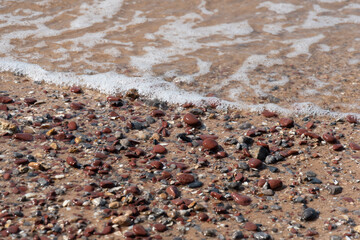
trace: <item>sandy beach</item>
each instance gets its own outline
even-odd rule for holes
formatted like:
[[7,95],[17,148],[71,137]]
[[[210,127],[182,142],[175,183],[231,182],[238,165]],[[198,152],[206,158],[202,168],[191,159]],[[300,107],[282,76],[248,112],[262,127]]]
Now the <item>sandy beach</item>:
[[311,116],[283,116],[273,112],[253,113],[231,109],[219,110],[213,106],[173,105],[158,101],[145,99],[134,91],[130,91],[122,96],[108,96],[95,91],[78,87],[60,87],[39,82],[32,82],[24,76],[17,76],[11,73],[1,73],[0,78],[0,166],[1,172],[0,211],[0,233],[3,239],[177,239],[356,239],[360,237],[359,184],[360,133],[356,118],[350,115],[341,119]]

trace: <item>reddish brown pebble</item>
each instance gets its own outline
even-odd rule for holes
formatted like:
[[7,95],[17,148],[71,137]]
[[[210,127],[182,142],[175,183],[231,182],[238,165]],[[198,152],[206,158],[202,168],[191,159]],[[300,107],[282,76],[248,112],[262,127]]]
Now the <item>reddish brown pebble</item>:
[[30,105],[35,103],[38,101],[34,98],[26,98],[25,97],[24,102]]
[[161,110],[154,110],[151,112],[151,116],[156,117],[160,117],[165,116],[165,112]]
[[324,135],[323,133],[323,138],[326,142],[331,143],[336,143],[337,140],[336,139],[333,135],[326,133]]
[[76,122],[72,121],[67,124],[69,125],[67,125],[69,130],[72,131],[77,129],[77,125]]
[[136,224],[132,227],[134,228],[132,229],[135,234],[135,235],[140,236],[147,236],[148,234],[144,227],[138,224]]
[[357,117],[353,115],[348,115],[347,114],[346,119],[349,123],[357,123]]
[[4,173],[3,177],[5,181],[6,180],[9,180],[11,178],[11,174],[9,173]]
[[292,119],[288,118],[281,118],[279,121],[281,127],[285,127],[288,128],[293,127],[294,123],[294,121]]
[[82,89],[78,86],[74,86],[70,88],[70,91],[74,93],[81,93],[82,91]]
[[175,186],[170,186],[166,188],[166,193],[169,195],[174,198],[178,198],[181,194],[177,187]]
[[15,234],[19,232],[20,230],[18,225],[14,225],[10,226],[7,230],[7,232],[11,234]]
[[257,227],[258,229],[257,225],[251,222],[246,222],[244,225],[244,229],[248,230],[249,231],[257,231]]
[[110,181],[104,181],[100,182],[100,187],[105,188],[112,188],[116,185],[112,182]]
[[359,145],[355,143],[351,142],[349,145],[349,146],[351,149],[357,151],[355,150],[360,150],[360,145]]
[[266,180],[264,179],[260,179],[257,184],[259,188],[260,187],[263,187],[266,182]]
[[187,184],[191,183],[195,181],[195,179],[193,175],[186,173],[184,173],[179,175],[178,174],[177,179],[180,184]]
[[74,158],[69,156],[68,158],[67,156],[66,162],[71,166],[75,166],[77,164],[77,160]]
[[102,232],[101,231],[101,235],[106,235],[112,233],[113,229],[111,226],[105,226]]
[[166,148],[161,145],[155,145],[153,148],[153,152],[156,153],[162,154],[166,153],[167,149],[166,151]]
[[270,187],[272,190],[276,190],[282,188],[283,184],[281,180],[271,179],[272,180],[268,180],[268,183]]
[[167,228],[164,224],[158,223],[156,224],[154,224],[154,229],[158,232],[164,232],[168,229]]
[[200,124],[200,122],[196,116],[194,114],[190,113],[186,113],[184,116],[183,121],[187,124],[191,126],[196,126]]
[[90,185],[85,185],[87,186],[84,186],[83,190],[87,192],[93,192],[94,191],[94,187]]
[[162,169],[164,165],[163,164],[162,162],[158,161],[154,161],[150,163],[151,166],[156,169]]
[[9,104],[7,103],[12,103],[13,101],[13,99],[7,96],[0,96],[0,103]]
[[250,197],[236,193],[231,193],[231,195],[235,202],[243,206],[247,206],[251,204],[252,201]]
[[268,118],[277,117],[278,116],[275,112],[267,111],[269,110],[264,110],[262,113],[263,116]]
[[211,150],[215,149],[218,145],[218,143],[214,140],[210,138],[206,138],[203,142],[203,144],[202,144],[205,149]]
[[333,150],[338,151],[342,151],[344,149],[342,144],[334,144],[333,146]]
[[15,135],[14,133],[14,138],[19,140],[26,141],[31,141],[33,140],[33,136],[31,134],[25,133],[16,133]]
[[209,216],[205,213],[202,212],[198,214],[198,219],[201,221],[207,221],[209,218]]
[[0,105],[0,110],[3,111],[8,111],[9,110],[7,106],[3,104]]
[[70,104],[70,108],[75,110],[79,110],[83,108],[83,105],[79,103],[73,102]]
[[254,168],[260,168],[262,165],[262,161],[258,159],[254,158],[251,158],[248,162],[249,167]]

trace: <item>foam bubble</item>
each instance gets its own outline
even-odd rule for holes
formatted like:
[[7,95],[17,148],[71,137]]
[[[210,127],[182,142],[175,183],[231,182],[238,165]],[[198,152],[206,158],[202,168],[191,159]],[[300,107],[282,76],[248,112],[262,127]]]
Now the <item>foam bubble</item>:
[[270,11],[273,11],[277,13],[278,14],[287,14],[297,10],[298,9],[303,7],[301,6],[294,5],[290,3],[275,3],[268,1],[258,4],[257,8],[267,7]]
[[313,37],[300,39],[296,39],[283,41],[283,43],[290,44],[288,43],[292,43],[291,47],[294,48],[294,51],[285,55],[289,58],[295,57],[302,54],[306,54],[309,55],[309,49],[311,45],[318,42],[325,37],[323,34],[319,34],[319,35]]

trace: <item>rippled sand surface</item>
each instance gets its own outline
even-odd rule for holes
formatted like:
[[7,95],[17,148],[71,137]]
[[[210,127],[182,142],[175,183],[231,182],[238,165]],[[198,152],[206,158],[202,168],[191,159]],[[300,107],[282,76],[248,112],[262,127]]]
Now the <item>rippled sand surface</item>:
[[166,1],[148,0],[144,1],[98,0],[87,1],[83,0],[40,0],[19,0],[15,1],[1,0],[0,5],[0,70],[24,74],[34,79],[67,84],[83,84],[106,92],[123,91],[135,87],[143,94],[176,103],[222,100],[221,104],[234,104],[240,108],[261,109],[265,108],[286,112],[318,113],[359,112],[360,20],[360,2],[353,0],[276,1],[200,0]]

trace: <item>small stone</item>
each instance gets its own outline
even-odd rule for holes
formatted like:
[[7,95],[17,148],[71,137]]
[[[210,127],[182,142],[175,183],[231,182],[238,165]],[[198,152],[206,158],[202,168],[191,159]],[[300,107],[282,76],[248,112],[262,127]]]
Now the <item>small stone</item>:
[[270,235],[264,232],[255,232],[257,233],[253,233],[255,234],[253,235],[256,240],[268,240],[272,239]]
[[200,121],[199,120],[194,114],[190,113],[186,113],[183,118],[183,121],[187,124],[191,126],[195,126],[200,125]]
[[70,104],[70,108],[74,110],[81,110],[83,107],[84,106],[80,103],[73,102]]
[[357,117],[353,115],[348,115],[347,114],[346,119],[349,123],[357,123]]
[[236,193],[231,193],[231,195],[235,202],[243,206],[247,206],[251,204],[252,201],[250,197]]
[[294,126],[294,121],[290,118],[281,118],[279,121],[279,123],[281,127],[290,128]]
[[114,202],[109,203],[109,208],[112,209],[116,209],[120,207],[120,206],[119,202],[116,201]]
[[267,118],[277,117],[278,116],[275,112],[267,111],[269,110],[264,110],[262,113],[263,116]]
[[178,198],[181,194],[181,193],[176,186],[170,186],[166,188],[166,193],[175,199],[176,198]]
[[356,232],[360,233],[360,225],[358,225],[353,228]]
[[317,218],[319,214],[315,209],[311,208],[306,208],[303,212],[301,216],[301,220],[304,221],[311,221],[317,219]]
[[356,151],[360,150],[360,145],[359,145],[355,143],[351,142],[349,145],[349,146],[352,150]]
[[70,157],[67,157],[66,161],[69,165],[73,167],[77,165],[77,161],[74,157],[68,156]]
[[342,192],[343,188],[340,186],[330,185],[329,187],[328,185],[329,193],[332,195],[340,194]]
[[100,187],[105,188],[112,188],[116,185],[111,181],[101,181],[100,183]]
[[190,188],[198,188],[203,186],[203,183],[199,181],[195,181],[191,183],[187,186]]
[[70,91],[74,93],[77,93],[78,94],[82,92],[82,89],[78,86],[74,86],[70,88]]
[[136,224],[132,227],[134,228],[132,229],[135,234],[135,235],[140,236],[147,236],[148,234],[144,227],[138,224]]
[[211,150],[215,149],[218,145],[218,143],[214,140],[210,138],[206,138],[203,142],[203,147],[206,149]]
[[262,161],[258,159],[254,158],[251,158],[248,162],[249,167],[254,168],[260,168],[262,165]]
[[47,132],[46,133],[47,136],[55,135],[56,134],[56,130],[55,129],[51,129]]
[[7,230],[7,232],[11,234],[15,234],[19,232],[20,230],[18,225],[14,225],[10,226]]
[[38,101],[34,98],[25,98],[24,101],[26,103],[30,105],[31,105],[37,102]]
[[209,218],[209,216],[205,213],[202,212],[198,214],[198,217],[199,221],[203,221],[203,222],[208,220]]
[[69,130],[72,131],[76,130],[78,127],[76,123],[77,122],[72,121],[67,124],[69,125],[67,125]]
[[240,231],[235,231],[232,235],[231,239],[234,240],[239,240],[244,238],[244,236],[242,232]]
[[214,229],[207,229],[203,231],[203,235],[209,237],[215,237],[217,235],[217,231]]
[[324,134],[323,135],[323,139],[328,143],[336,143],[337,140],[336,139],[333,135],[326,133]]
[[158,110],[154,110],[151,112],[151,116],[154,117],[160,117],[165,116],[165,112],[161,110],[160,110],[156,109]]
[[248,230],[249,231],[257,231],[257,227],[258,229],[257,225],[251,222],[246,222],[244,225],[244,229]]
[[57,150],[58,149],[58,145],[54,142],[50,144],[50,148],[54,150]]
[[33,136],[31,134],[25,133],[16,133],[15,135],[14,133],[14,138],[19,140],[26,141],[31,141],[33,140]]
[[131,219],[128,216],[124,215],[120,216],[119,216],[113,219],[112,222],[113,224],[117,224],[121,226],[130,226],[132,222],[131,223]]
[[264,161],[266,158],[270,153],[270,151],[268,147],[261,146],[255,145],[257,146],[253,146],[249,151],[251,155],[252,156],[257,159],[262,160],[260,161]]
[[187,184],[191,183],[195,181],[195,177],[193,175],[186,173],[184,173],[179,175],[178,174],[177,179],[179,183],[184,185]]
[[85,185],[87,186],[84,186],[83,190],[87,192],[93,192],[94,191],[94,187],[90,185]]
[[272,180],[268,180],[268,183],[270,187],[270,189],[274,190],[278,190],[282,188],[283,184],[281,180],[271,179]]
[[164,146],[160,145],[155,145],[153,148],[153,152],[156,153],[163,154],[167,152],[166,148]]
[[158,223],[156,224],[154,224],[154,229],[158,232],[164,232],[168,229],[167,228],[164,224]]
[[39,170],[41,168],[41,164],[36,162],[31,162],[27,165],[32,169]]
[[6,104],[14,102],[13,101],[13,99],[7,96],[0,96],[0,103]]
[[333,150],[336,151],[342,151],[344,148],[342,144],[334,144],[333,146]]

